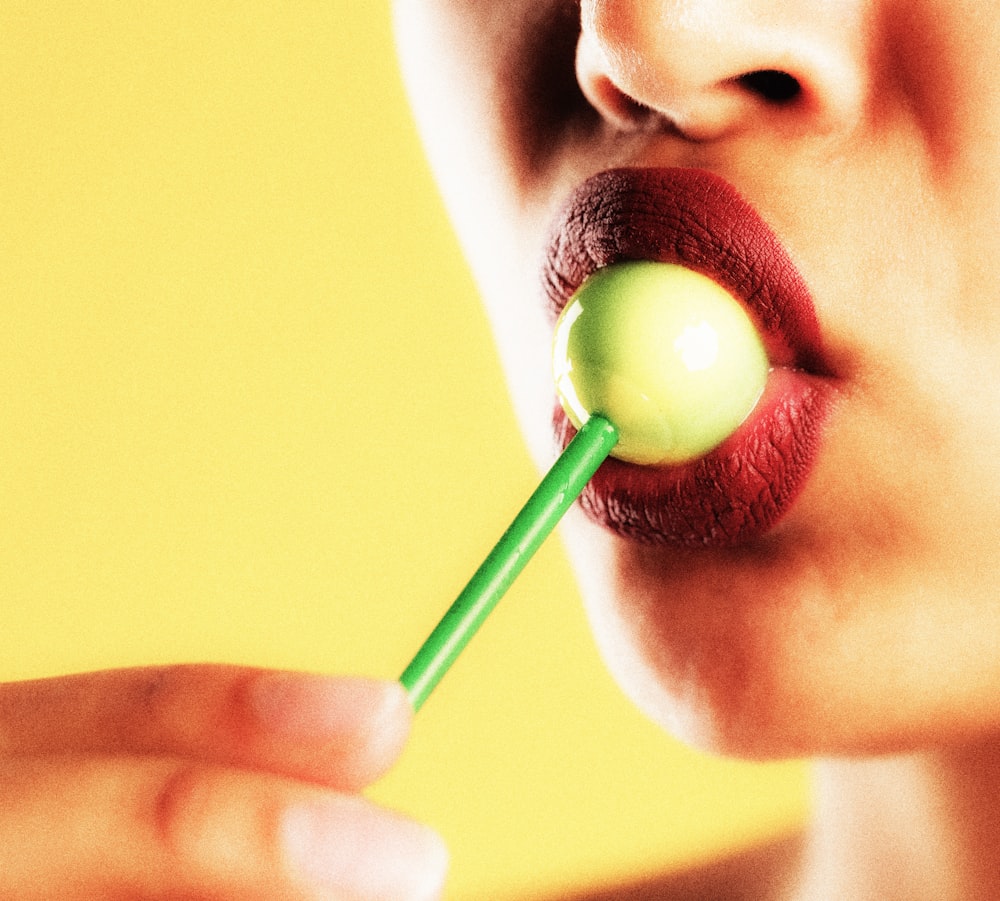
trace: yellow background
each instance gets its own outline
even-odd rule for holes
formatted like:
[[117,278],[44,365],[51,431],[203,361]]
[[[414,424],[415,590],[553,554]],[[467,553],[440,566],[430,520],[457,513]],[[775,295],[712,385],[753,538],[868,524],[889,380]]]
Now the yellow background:
[[[10,679],[121,665],[206,659],[395,677],[530,490],[535,478],[512,419],[484,318],[424,166],[393,63],[388,10],[380,2],[5,2],[0,12],[0,676]],[[803,816],[804,776],[799,765],[754,767],[705,759],[675,745],[630,709],[597,661],[562,551],[551,541],[422,712],[404,761],[373,795],[435,825],[454,853],[449,899],[536,897],[562,888],[686,862],[786,829]]]

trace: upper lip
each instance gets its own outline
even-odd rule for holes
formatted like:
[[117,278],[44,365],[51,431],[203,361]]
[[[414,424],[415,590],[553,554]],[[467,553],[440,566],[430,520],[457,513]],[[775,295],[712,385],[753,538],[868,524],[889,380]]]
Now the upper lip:
[[599,268],[627,260],[648,260],[681,264],[711,278],[744,303],[759,327],[773,365],[803,370],[818,375],[832,374],[824,359],[819,326],[808,288],[776,236],[752,206],[724,179],[706,170],[678,168],[627,168],[606,170],[588,179],[574,192],[554,224],[543,269],[544,289],[554,316],[559,313],[586,278]]
[[[597,269],[628,259],[678,263],[714,279],[743,303],[758,327],[775,371],[758,406],[732,436],[702,458],[678,466],[644,467],[608,458],[586,488],[580,500],[591,516],[619,535],[689,547],[721,547],[744,543],[768,532],[792,507],[818,457],[824,421],[835,395],[833,373],[825,360],[818,321],[808,288],[773,231],[727,181],[702,169],[609,169],[590,178],[575,191],[556,220],[544,265],[544,286],[552,314],[558,315],[585,279]],[[573,429],[557,403],[554,425],[563,445],[570,439]]]

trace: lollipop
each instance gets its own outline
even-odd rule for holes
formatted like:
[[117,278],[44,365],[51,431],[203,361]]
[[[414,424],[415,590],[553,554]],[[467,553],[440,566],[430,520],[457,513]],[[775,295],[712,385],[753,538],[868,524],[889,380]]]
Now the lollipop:
[[583,284],[562,313],[556,329],[553,352],[554,379],[565,412],[578,429],[596,412],[615,424],[620,437],[611,455],[626,461],[649,465],[682,463],[700,457],[718,445],[740,425],[759,400],[770,366],[759,336],[745,309],[714,281],[681,266],[640,261],[620,264],[598,271]]
[[742,305],[709,278],[677,265],[639,261],[612,265],[593,274],[576,292],[557,323],[553,348],[553,375],[562,406],[578,432],[400,677],[417,710],[526,564],[608,455],[642,465],[681,464],[705,455],[729,437],[752,411],[764,388],[770,365],[756,328]]

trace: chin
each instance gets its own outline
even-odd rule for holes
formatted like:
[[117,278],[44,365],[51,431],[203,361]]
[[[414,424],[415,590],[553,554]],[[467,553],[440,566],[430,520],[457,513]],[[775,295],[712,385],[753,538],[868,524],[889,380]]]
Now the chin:
[[[907,753],[936,744],[965,741],[1000,729],[994,707],[999,678],[992,656],[972,648],[961,666],[954,666],[956,642],[969,643],[969,636],[949,628],[947,606],[928,607],[929,615],[915,631],[913,610],[926,586],[918,586],[895,607],[858,592],[870,573],[849,573],[844,583],[831,585],[798,534],[789,553],[779,539],[750,548],[692,552],[645,545],[618,538],[576,510],[565,524],[569,549],[593,632],[605,663],[622,690],[642,712],[683,743],[709,753],[752,760]],[[986,631],[976,637],[986,645],[993,641]]]
[[799,756],[803,735],[794,736],[780,723],[775,657],[764,652],[759,632],[753,638],[743,625],[735,624],[728,610],[735,603],[706,577],[698,593],[676,575],[691,553],[653,549],[618,538],[576,514],[566,527],[571,534],[570,554],[581,585],[587,615],[603,660],[619,686],[636,707],[674,737],[695,748],[714,754],[754,759]]

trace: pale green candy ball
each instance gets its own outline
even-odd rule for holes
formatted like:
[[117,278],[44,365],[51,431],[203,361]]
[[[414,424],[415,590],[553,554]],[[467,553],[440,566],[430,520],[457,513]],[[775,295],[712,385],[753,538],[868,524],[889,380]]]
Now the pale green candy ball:
[[744,307],[713,280],[678,265],[638,261],[617,264],[595,272],[583,284],[562,313],[556,328],[553,351],[553,373],[564,410],[578,429],[594,412],[606,416],[618,429],[621,435],[612,455],[639,464],[675,464],[698,458],[719,445],[745,420],[761,396],[770,367],[760,336]]

